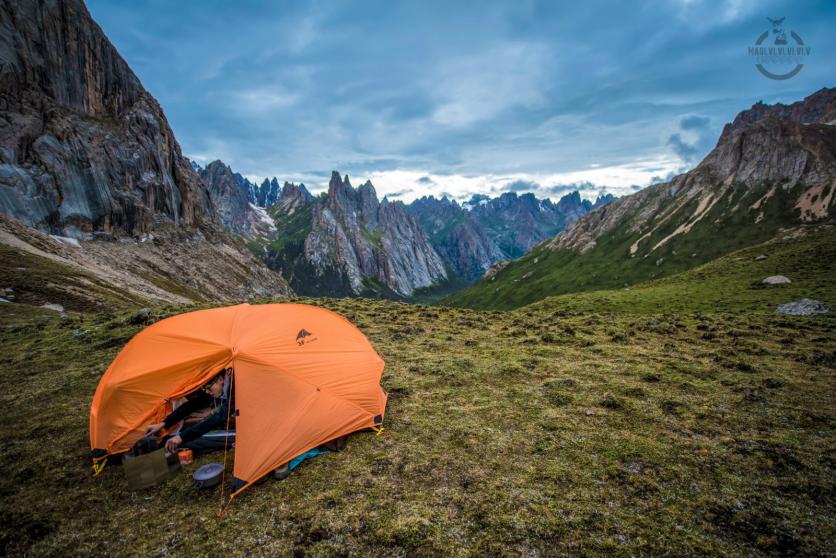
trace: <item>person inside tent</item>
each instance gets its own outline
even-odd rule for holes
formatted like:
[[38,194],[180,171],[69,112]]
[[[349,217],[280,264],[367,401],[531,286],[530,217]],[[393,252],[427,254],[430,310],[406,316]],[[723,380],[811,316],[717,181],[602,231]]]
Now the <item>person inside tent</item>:
[[[231,368],[227,368],[212,378],[201,388],[186,397],[187,401],[175,409],[160,423],[153,424],[148,427],[146,435],[153,435],[164,429],[171,428],[181,421],[186,420],[183,428],[168,439],[164,445],[169,452],[175,452],[181,447],[190,449],[197,454],[220,450],[231,446],[235,439],[234,428],[234,392],[232,386],[233,373]],[[187,419],[196,415],[202,418],[189,425]],[[220,433],[212,433],[219,429]]]

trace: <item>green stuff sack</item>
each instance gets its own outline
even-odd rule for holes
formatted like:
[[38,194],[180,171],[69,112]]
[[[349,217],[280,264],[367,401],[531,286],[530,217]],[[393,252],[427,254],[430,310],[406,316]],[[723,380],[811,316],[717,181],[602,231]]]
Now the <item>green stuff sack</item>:
[[176,453],[166,456],[165,449],[161,449],[142,455],[132,457],[126,456],[123,465],[129,488],[133,490],[145,489],[165,481],[175,476],[180,469],[180,463]]

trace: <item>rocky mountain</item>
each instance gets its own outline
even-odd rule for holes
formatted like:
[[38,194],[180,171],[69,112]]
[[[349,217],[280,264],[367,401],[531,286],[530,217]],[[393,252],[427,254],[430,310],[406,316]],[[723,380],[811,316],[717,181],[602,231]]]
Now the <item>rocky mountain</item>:
[[368,181],[355,189],[348,177],[333,172],[327,193],[315,198],[301,185],[285,183],[276,201],[267,211],[275,220],[277,232],[272,242],[251,243],[255,253],[261,255],[271,268],[281,271],[298,293],[307,294],[348,296],[357,295],[404,297],[412,295],[416,289],[430,287],[447,279],[444,264],[433,248],[417,221],[410,216],[401,202],[379,201],[373,185]]
[[743,112],[724,128],[716,146],[694,170],[596,209],[493,276],[450,298],[449,303],[478,306],[509,307],[568,291],[618,287],[688,269],[738,249],[769,240],[782,229],[833,222],[836,185],[836,88],[823,89],[801,101],[787,106],[758,104]]
[[252,211],[248,198],[249,191],[243,189],[230,168],[221,161],[216,160],[201,170],[200,177],[207,186],[211,199],[219,218],[226,229],[239,234],[250,235],[250,218]]
[[[450,279],[459,286],[478,279],[497,261],[520,256],[545,238],[549,238],[592,209],[612,200],[613,196],[603,196],[594,203],[581,199],[578,192],[568,194],[555,203],[547,199],[539,200],[532,194],[507,193],[495,198],[477,195],[461,206],[454,199],[425,197],[406,205],[378,200],[372,185],[368,182],[355,190],[347,180],[332,181],[326,198],[330,214],[322,214],[317,204],[307,207],[316,201],[304,185],[285,182],[281,188],[277,178],[267,178],[257,186],[218,160],[198,172],[208,187],[216,211],[227,230],[252,240],[257,236],[262,242],[255,243],[256,253],[277,269],[296,269],[301,277],[321,276],[319,281],[300,280],[296,285],[309,294],[335,293],[346,294],[385,292],[403,297],[416,289]],[[349,252],[344,251],[344,244],[328,248],[326,238],[342,241],[342,237],[333,231],[324,237],[313,236],[316,248],[309,248],[308,257],[291,264],[283,250],[295,242],[286,242],[282,235],[295,236],[300,228],[314,230],[313,223],[332,230],[331,216],[341,222],[349,237],[362,238],[365,229],[367,242],[379,233],[411,237],[412,219],[416,220],[445,269],[443,275],[435,274],[433,256],[418,257],[413,278],[407,280],[409,263],[404,260],[385,273],[369,261],[370,247],[359,241],[352,242]],[[387,229],[379,229],[378,207],[388,218]],[[387,257],[396,257],[396,242],[387,248]],[[263,247],[270,243],[281,248],[268,253]],[[423,246],[413,248],[418,255],[427,253]],[[332,254],[324,259],[314,253]],[[394,225],[397,220],[403,221],[400,228]],[[272,218],[276,227],[266,225]]]
[[[144,292],[166,291],[163,299],[179,296],[185,289],[199,297],[239,296],[260,290],[277,295],[289,292],[282,278],[266,269],[224,234],[209,191],[182,152],[160,106],[141,84],[79,0],[40,2],[15,2],[0,0],[0,212],[7,217],[3,242],[9,257],[33,245],[36,257],[57,253],[55,238],[66,238],[71,248],[86,253],[73,260],[76,270],[96,254],[108,254],[122,273],[95,275],[97,281],[113,281],[122,290],[137,284],[155,285]],[[192,257],[216,262],[214,275],[234,278],[237,284],[224,287],[209,285],[219,279],[168,275],[166,271],[189,266]],[[189,250],[161,249],[179,242],[192,245]],[[245,276],[233,271],[243,262],[252,268]]]
[[224,227],[230,232],[250,238],[256,237],[269,238],[274,235],[276,228],[271,217],[260,207],[251,202],[252,184],[237,173],[233,173],[229,166],[217,160],[207,165],[200,173],[201,178],[208,188],[211,200]]
[[182,153],[158,103],[145,89],[90,16],[82,2],[72,0],[48,3],[0,1],[0,102],[2,106],[0,128],[0,211],[40,230],[71,235],[95,230],[135,235],[149,232],[160,224],[194,227],[213,222],[215,218],[208,194]]
[[[437,199],[431,196],[422,197],[407,206],[408,212],[417,219],[429,236],[431,243],[451,271],[469,281],[479,279],[497,261],[519,257],[541,241],[555,235],[569,224],[593,209],[594,204],[581,198],[577,191],[564,196],[556,204],[547,199],[539,200],[532,194],[505,193],[493,199],[485,195],[475,195],[467,202],[460,205],[454,200],[446,198]],[[596,204],[602,205],[612,200],[612,196],[599,198]]]
[[590,211],[593,205],[589,202],[582,199],[577,191],[562,197],[556,204],[547,199],[538,200],[531,192],[520,195],[512,192],[504,193],[496,198],[475,205],[471,211],[474,220],[482,226],[490,236],[496,239],[498,245],[507,258],[518,258],[542,240],[558,233],[569,223]]
[[233,176],[240,189],[245,192],[248,203],[255,205],[257,205],[258,191],[258,186],[257,186],[239,173],[235,172]]
[[277,178],[273,177],[271,180],[265,179],[259,187],[256,196],[256,205],[263,207],[268,207],[274,205],[277,201],[281,191]]
[[483,275],[485,271],[494,262],[507,257],[500,249],[496,241],[488,236],[483,228],[471,216],[470,212],[456,202],[445,197],[438,199],[432,196],[425,196],[414,201],[407,206],[407,210],[420,224],[428,236],[430,242],[449,270],[470,282]]
[[276,202],[279,210],[287,215],[293,215],[294,212],[301,209],[313,200],[313,197],[307,189],[304,184],[296,184],[285,181],[281,193]]

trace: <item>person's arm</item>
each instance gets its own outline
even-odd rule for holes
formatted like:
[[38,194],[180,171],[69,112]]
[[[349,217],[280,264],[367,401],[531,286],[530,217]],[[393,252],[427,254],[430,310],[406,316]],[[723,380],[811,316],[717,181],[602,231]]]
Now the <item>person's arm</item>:
[[200,437],[212,430],[225,427],[228,419],[229,399],[223,399],[221,404],[217,410],[203,420],[181,431],[179,434],[181,441],[180,443],[187,443]]
[[170,428],[174,425],[187,417],[194,412],[208,407],[211,403],[211,397],[203,391],[199,391],[187,396],[187,401],[175,409],[167,416],[163,422],[165,428]]
[[164,429],[169,429],[173,426],[193,413],[207,407],[211,404],[211,397],[203,391],[199,391],[186,396],[187,401],[172,411],[162,422],[149,425],[146,431],[146,435],[153,435]]

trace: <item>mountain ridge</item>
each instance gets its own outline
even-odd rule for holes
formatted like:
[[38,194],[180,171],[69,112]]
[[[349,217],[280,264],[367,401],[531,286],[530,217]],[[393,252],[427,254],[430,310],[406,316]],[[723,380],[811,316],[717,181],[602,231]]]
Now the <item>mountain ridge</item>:
[[[554,238],[544,241],[521,259],[510,263],[487,279],[444,300],[448,304],[511,308],[547,296],[573,291],[619,287],[685,270],[737,249],[768,240],[782,228],[832,221],[836,187],[836,127],[829,124],[836,109],[836,88],[819,90],[801,102],[772,109],[760,103],[745,111],[725,127],[714,149],[691,171],[619,199],[584,216]],[[819,118],[824,122],[801,122]]]

